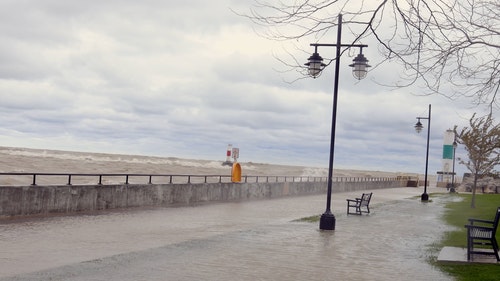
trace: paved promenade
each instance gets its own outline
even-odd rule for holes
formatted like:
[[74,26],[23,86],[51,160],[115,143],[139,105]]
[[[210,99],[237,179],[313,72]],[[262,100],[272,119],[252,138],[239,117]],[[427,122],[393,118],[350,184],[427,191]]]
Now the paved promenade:
[[[324,212],[326,195],[295,197],[267,200],[213,204],[191,207],[120,211],[103,214],[57,217],[0,224],[0,280],[135,280],[298,280],[454,280],[427,263],[429,245],[439,240],[444,231],[449,229],[438,220],[444,209],[444,199],[437,199],[429,203],[420,203],[421,188],[373,189],[372,214],[362,216],[346,215],[346,198],[359,197],[360,192],[344,193],[332,193],[332,209],[337,219],[335,231],[318,231],[319,223],[297,222],[293,220]],[[446,192],[446,189],[429,188],[428,192]]]

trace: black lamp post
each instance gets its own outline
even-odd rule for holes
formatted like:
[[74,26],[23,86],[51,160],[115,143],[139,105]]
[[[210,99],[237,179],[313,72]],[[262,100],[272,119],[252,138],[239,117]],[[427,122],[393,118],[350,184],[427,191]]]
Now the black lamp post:
[[452,174],[452,185],[450,189],[450,193],[456,193],[454,180],[455,176],[455,156],[457,145],[456,139],[455,141],[454,139],[453,146],[453,157]]
[[426,119],[428,120],[427,133],[427,144],[426,154],[425,175],[424,192],[421,196],[421,201],[428,201],[429,196],[428,196],[427,192],[428,172],[428,166],[429,146],[430,132],[431,112],[431,104],[429,104],[429,106],[428,117],[415,117],[419,120],[418,121],[414,127],[418,134],[422,131],[423,127],[422,123],[419,121],[422,119]]
[[336,65],[335,71],[333,105],[331,134],[330,153],[328,175],[328,184],[327,195],[326,210],[322,215],[320,221],[320,230],[335,230],[335,217],[331,211],[331,198],[333,174],[334,150],[336,125],[336,121],[338,94],[339,71],[341,52],[341,48],[344,47],[349,48],[356,47],[360,47],[360,52],[349,67],[353,67],[353,74],[356,79],[360,80],[366,77],[368,67],[370,67],[367,63],[368,61],[362,53],[362,48],[368,45],[345,44],[341,44],[342,15],[339,13],[338,20],[338,25],[337,42],[334,44],[325,44],[313,43],[309,45],[315,47],[314,53],[309,58],[307,63],[309,74],[314,78],[318,77],[326,65],[321,61],[323,61],[322,57],[318,54],[317,50],[319,46],[330,47],[336,47],[336,55],[335,59]]

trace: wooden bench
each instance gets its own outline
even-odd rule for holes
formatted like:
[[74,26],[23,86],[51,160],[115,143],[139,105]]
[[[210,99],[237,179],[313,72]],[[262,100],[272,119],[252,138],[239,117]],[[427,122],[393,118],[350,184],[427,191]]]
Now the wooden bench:
[[[469,218],[469,224],[464,226],[467,228],[467,260],[472,262],[474,254],[485,255],[494,255],[499,262],[500,258],[498,252],[499,248],[495,236],[498,225],[500,218],[500,207],[497,207],[496,215],[493,221]],[[481,246],[476,248],[475,245]]]
[[[360,215],[363,213],[370,213],[369,205],[372,195],[372,193],[363,193],[361,197],[361,198],[350,199],[346,199],[347,201],[347,214],[353,214]],[[350,210],[354,208],[354,212]]]

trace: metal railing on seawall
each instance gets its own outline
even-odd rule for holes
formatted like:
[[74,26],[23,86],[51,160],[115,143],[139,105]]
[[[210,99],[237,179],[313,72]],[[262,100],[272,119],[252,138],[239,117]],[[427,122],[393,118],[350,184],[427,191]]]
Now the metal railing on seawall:
[[[141,174],[133,173],[129,174],[115,173],[103,173],[99,174],[85,173],[37,173],[15,172],[7,173],[3,171],[0,175],[0,186],[16,186],[29,184],[34,185],[42,184],[45,185],[59,185],[63,184],[70,185],[81,185],[96,184],[101,185],[124,184],[174,184],[209,183],[231,183],[231,175],[201,175],[179,174]],[[328,177],[308,176],[296,176],[242,175],[241,182],[248,183],[255,182],[259,183],[268,182],[326,182]],[[358,182],[381,181],[389,181],[396,180],[396,178],[386,177],[334,177],[333,182]]]

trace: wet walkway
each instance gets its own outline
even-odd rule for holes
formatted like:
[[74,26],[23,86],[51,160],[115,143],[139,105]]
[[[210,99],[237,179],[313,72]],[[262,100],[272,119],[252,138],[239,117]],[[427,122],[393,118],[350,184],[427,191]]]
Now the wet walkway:
[[433,280],[454,280],[427,263],[430,245],[439,240],[444,231],[449,229],[438,220],[443,211],[443,199],[436,199],[431,203],[421,203],[418,197],[423,189],[411,188],[373,190],[372,214],[361,216],[345,215],[345,199],[358,197],[361,193],[334,193],[332,199],[333,211],[337,219],[335,232],[318,231],[318,223],[296,222],[292,220],[323,213],[326,195],[287,198],[247,202],[218,204],[190,207],[127,211],[90,216],[57,217],[39,220],[0,224],[0,280],[219,280]]

